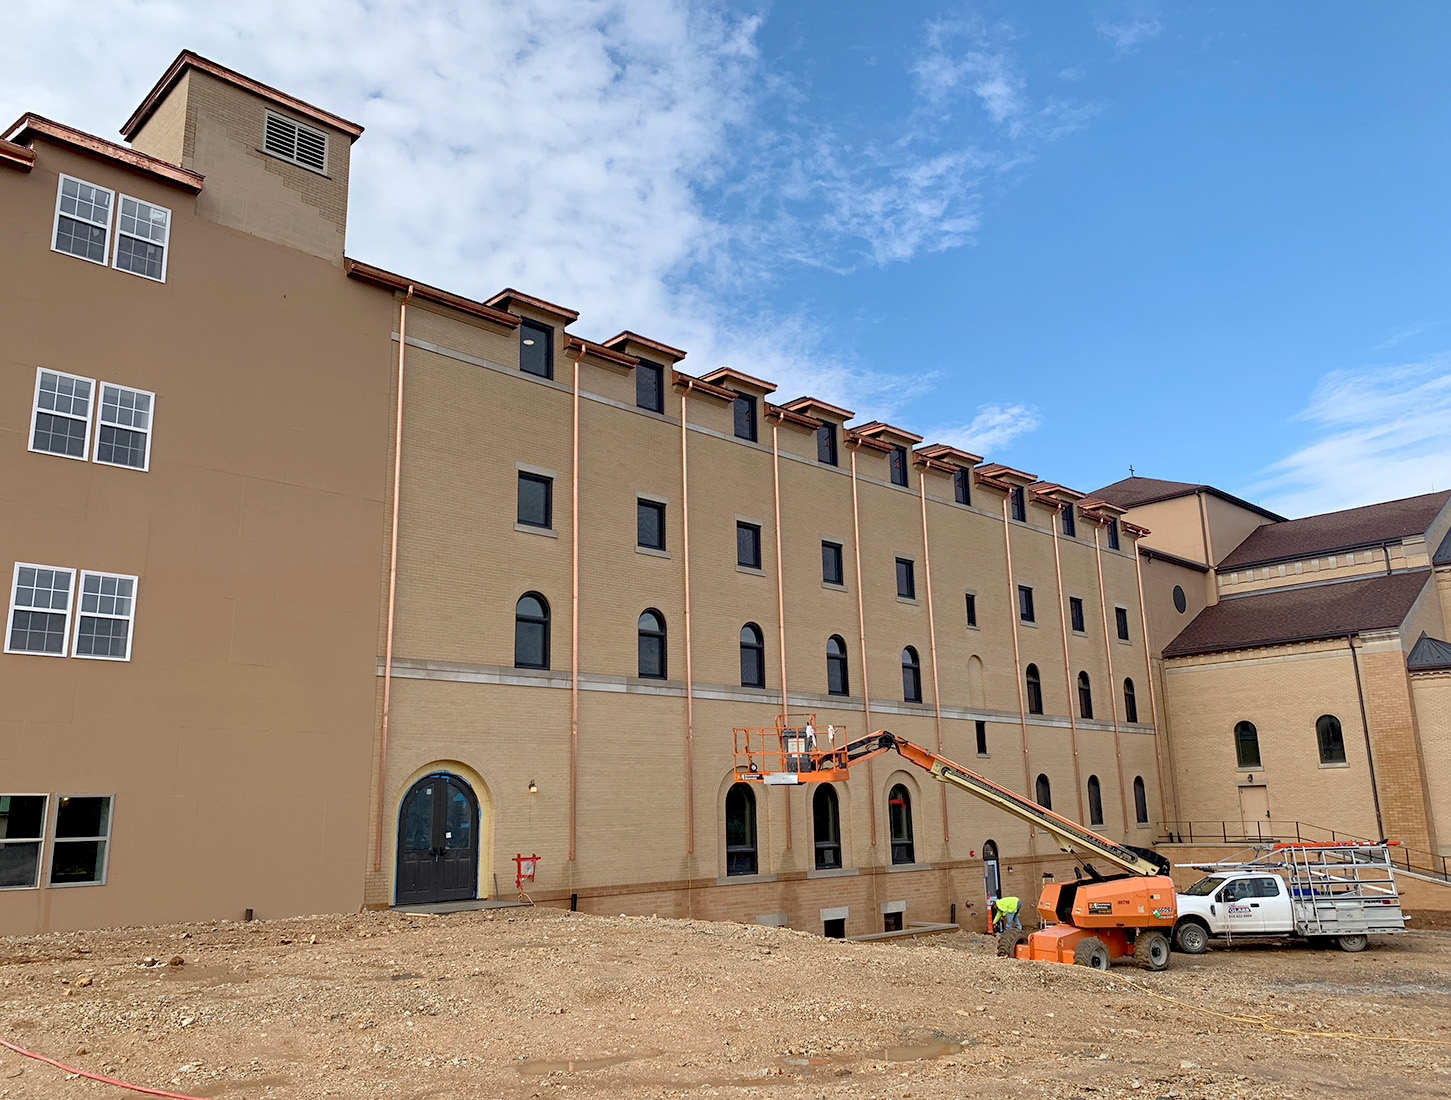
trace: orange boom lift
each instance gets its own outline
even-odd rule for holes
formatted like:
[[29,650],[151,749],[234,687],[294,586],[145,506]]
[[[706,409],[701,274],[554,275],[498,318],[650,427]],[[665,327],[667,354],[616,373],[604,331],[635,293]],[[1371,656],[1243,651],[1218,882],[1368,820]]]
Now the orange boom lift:
[[[933,752],[884,730],[849,742],[842,727],[818,728],[814,715],[782,715],[773,728],[738,728],[734,730],[736,780],[772,786],[848,780],[851,766],[892,750],[941,782],[955,786],[1050,834],[1062,851],[1076,855],[1082,868],[1073,882],[1046,884],[1038,902],[1038,913],[1045,926],[1039,931],[1009,930],[999,936],[999,955],[1083,965],[1105,970],[1116,960],[1131,956],[1139,965],[1152,970],[1163,970],[1171,959],[1168,932],[1176,922],[1176,898],[1168,861],[1153,851],[1115,842]],[[1117,872],[1102,874],[1086,857],[1093,857],[1119,868]]]

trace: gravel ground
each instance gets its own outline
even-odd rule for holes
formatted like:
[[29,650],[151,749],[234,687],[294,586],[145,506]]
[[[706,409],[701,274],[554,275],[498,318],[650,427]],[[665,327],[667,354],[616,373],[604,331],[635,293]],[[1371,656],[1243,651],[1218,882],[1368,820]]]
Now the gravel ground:
[[[0,939],[0,1038],[85,1070],[191,1096],[232,1100],[395,1097],[422,1100],[553,1097],[570,1090],[625,1100],[659,1097],[885,1098],[1324,1097],[1334,1091],[1427,1098],[1451,1095],[1451,933],[1418,932],[1381,940],[1359,956],[1295,945],[1214,950],[1200,958],[1175,954],[1170,970],[1155,974],[1117,966],[1112,972],[996,958],[988,937],[966,933],[855,944],[777,928],[519,909],[427,916],[380,913],[245,924],[221,923]],[[123,1100],[138,1094],[77,1077],[0,1048],[0,1098]]]

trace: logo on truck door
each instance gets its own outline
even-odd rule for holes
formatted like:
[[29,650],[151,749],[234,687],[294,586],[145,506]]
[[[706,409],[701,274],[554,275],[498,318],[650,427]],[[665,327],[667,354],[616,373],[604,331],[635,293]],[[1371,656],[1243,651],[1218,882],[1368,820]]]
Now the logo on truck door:
[[1227,909],[1229,918],[1233,919],[1238,918],[1247,918],[1252,915],[1250,907],[1246,905],[1234,904],[1228,904]]

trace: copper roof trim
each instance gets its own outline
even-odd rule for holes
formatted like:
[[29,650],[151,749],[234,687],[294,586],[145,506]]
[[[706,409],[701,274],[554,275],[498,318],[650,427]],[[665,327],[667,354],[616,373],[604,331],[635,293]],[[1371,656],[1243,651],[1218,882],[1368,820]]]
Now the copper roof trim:
[[981,467],[979,472],[988,476],[1008,480],[1021,480],[1025,487],[1039,481],[1036,475],[1028,473],[997,463],[991,463]]
[[509,328],[517,328],[521,320],[515,315],[495,309],[483,303],[468,299],[426,284],[415,282],[394,273],[345,257],[344,261],[345,271],[348,276],[394,290],[406,290],[411,286],[415,296],[486,319]]
[[363,127],[207,59],[189,50],[182,50],[168,69],[121,128],[121,135],[129,141],[156,109],[165,96],[187,68],[192,67],[316,121],[345,133],[354,140],[363,133]]
[[39,135],[80,150],[118,163],[195,193],[202,191],[204,177],[200,174],[43,117],[27,113],[15,122],[3,135],[7,142],[25,144],[18,140],[28,136]]
[[34,150],[22,145],[0,139],[0,163],[26,172],[30,171],[36,158]]
[[934,444],[918,448],[917,453],[935,459],[949,459],[963,465],[974,466],[982,462],[984,457],[944,444]]
[[563,319],[568,323],[577,320],[579,316],[578,312],[523,293],[511,288],[507,288],[486,300],[484,304],[507,311],[507,302],[516,301],[538,310]]
[[1209,567],[1203,563],[1193,561],[1149,546],[1139,545],[1137,550],[1141,556],[1150,561],[1159,560],[1195,571],[1202,574],[1209,573]]
[[873,421],[853,429],[860,434],[874,436],[893,435],[900,439],[907,440],[913,444],[922,443],[923,437],[883,422]]
[[641,336],[629,330],[625,330],[611,338],[602,342],[605,346],[613,348],[628,342],[632,342],[672,357],[673,361],[679,361],[687,356],[685,351]]
[[613,363],[632,368],[638,363],[638,358],[607,348],[602,345],[571,334],[565,334],[565,345],[566,349],[578,350],[582,355],[589,355]]
[[1109,518],[1115,518],[1126,513],[1127,510],[1100,499],[1083,498],[1079,502],[1079,506],[1085,513],[1090,512],[1101,513]]
[[766,416],[775,416],[787,422],[796,424],[814,431],[822,422],[817,419],[768,402],[764,402]]
[[933,469],[954,475],[960,470],[966,468],[956,464],[947,462],[940,459],[924,455],[919,451],[913,450],[912,457],[914,465],[926,469]]
[[978,484],[993,488],[1006,493],[1011,491],[1014,486],[1010,483],[984,471],[983,467],[975,467],[973,471],[975,479]]
[[1035,494],[1044,495],[1052,495],[1056,497],[1077,501],[1084,499],[1086,495],[1059,484],[1040,480],[1029,487]]
[[809,415],[816,415],[809,410],[819,409],[838,417],[844,422],[853,418],[856,414],[851,411],[830,404],[813,397],[805,396],[783,403],[783,407],[792,411],[805,412]]
[[687,392],[698,391],[733,403],[737,395],[734,391],[724,388],[677,370],[673,374],[673,385],[686,387]]
[[852,429],[844,430],[844,441],[857,446],[867,446],[872,449],[885,453],[891,453],[894,449],[894,445],[872,436],[866,436]]
[[775,384],[766,381],[729,367],[721,367],[708,372],[702,376],[706,381],[716,382],[721,379],[732,379],[761,389],[768,393],[774,392],[777,388]]
[[1121,519],[1120,524],[1120,528],[1134,537],[1139,538],[1151,534],[1151,530],[1138,525]]

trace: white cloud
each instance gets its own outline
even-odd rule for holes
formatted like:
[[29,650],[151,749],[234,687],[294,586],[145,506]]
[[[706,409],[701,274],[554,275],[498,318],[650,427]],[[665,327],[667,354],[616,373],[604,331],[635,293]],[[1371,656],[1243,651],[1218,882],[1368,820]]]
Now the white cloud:
[[1131,52],[1141,44],[1159,35],[1164,30],[1157,12],[1157,4],[1150,0],[1129,0],[1114,5],[1119,9],[1116,14],[1101,14],[1094,25],[1099,35],[1113,45],[1116,51],[1121,54]]
[[1299,419],[1314,424],[1321,434],[1318,439],[1269,467],[1262,481],[1251,488],[1251,499],[1263,499],[1265,506],[1291,516],[1312,514],[1451,487],[1451,352],[1422,362],[1332,372],[1323,378]]
[[940,427],[927,433],[925,438],[930,442],[940,442],[959,447],[975,454],[990,456],[1019,436],[1037,429],[1041,420],[1033,408],[1020,404],[980,406],[973,420],[968,425]]

